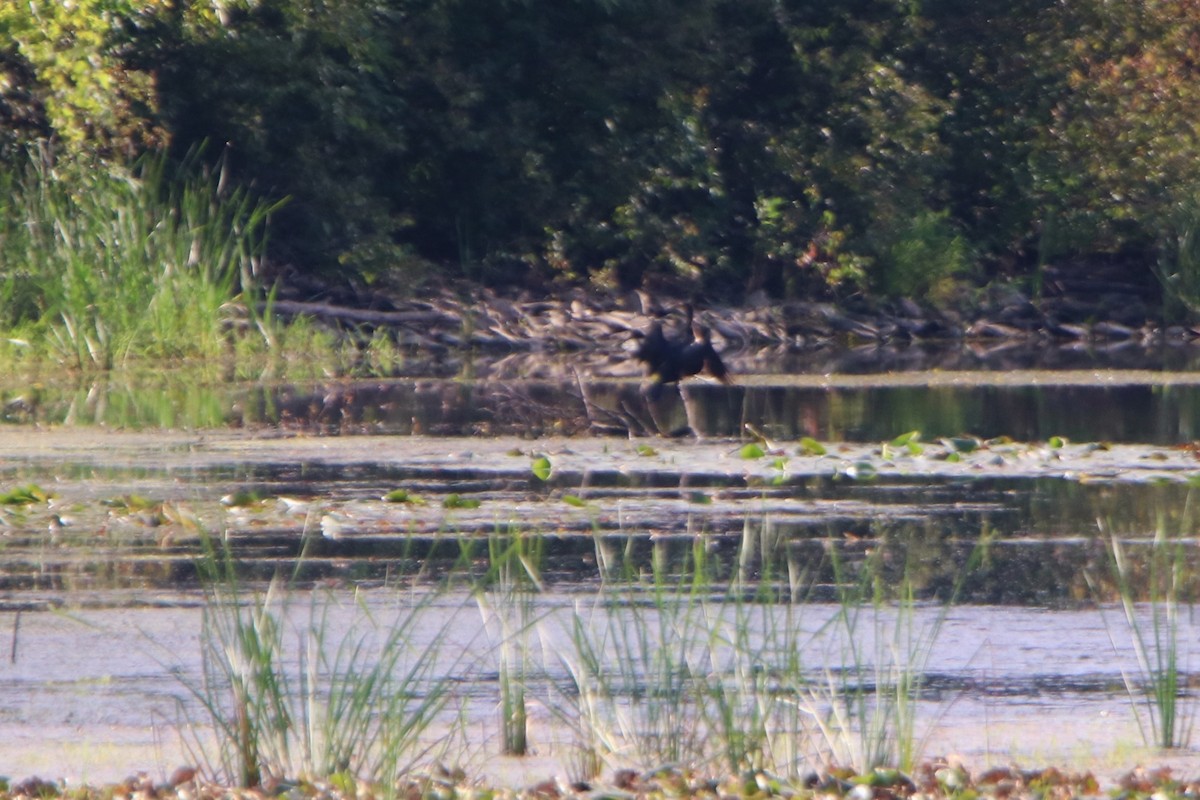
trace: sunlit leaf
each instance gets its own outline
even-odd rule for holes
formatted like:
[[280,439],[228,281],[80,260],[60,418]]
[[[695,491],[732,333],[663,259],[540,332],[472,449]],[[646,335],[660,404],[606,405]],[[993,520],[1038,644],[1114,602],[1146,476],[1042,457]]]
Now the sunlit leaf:
[[481,504],[480,500],[473,498],[464,498],[457,493],[453,493],[446,496],[443,502],[443,507],[449,509],[471,509],[478,508]]
[[383,502],[396,503],[414,503],[419,502],[418,498],[406,489],[395,489],[382,496]]
[[0,495],[0,504],[7,505],[25,505],[46,502],[54,495],[48,493],[39,486],[31,483],[24,486],[15,488]]
[[334,772],[335,773],[328,778],[328,782],[343,796],[354,796],[359,789],[355,776],[351,773],[347,771]]
[[220,502],[227,507],[249,507],[261,503],[263,499],[257,491],[241,490],[222,497]]
[[920,437],[920,431],[913,430],[896,437],[890,443],[892,447],[901,448],[907,447],[911,443],[918,441]]
[[739,457],[748,460],[762,458],[766,454],[764,450],[759,444],[752,442],[743,446],[738,453]]
[[581,508],[586,506],[586,501],[578,496],[569,494],[562,497],[563,502],[574,507]]
[[979,449],[982,445],[979,439],[972,437],[965,436],[963,437],[952,437],[943,439],[942,442],[947,448],[960,453],[969,453],[974,452]]
[[656,456],[658,452],[656,449],[649,445],[645,444],[641,444],[636,447],[636,452],[639,456],[648,457]]
[[803,437],[800,441],[799,453],[805,455],[819,456],[827,453],[826,448],[819,442],[809,437]]
[[877,475],[877,468],[870,462],[864,461],[860,461],[843,469],[839,474],[852,480],[859,481],[869,481],[874,479]]
[[786,470],[788,464],[788,460],[786,456],[779,456],[774,459],[772,463],[772,468],[781,471]]
[[855,465],[858,474],[857,477],[858,480],[871,480],[875,478],[877,474],[877,469],[871,462],[861,461]]
[[163,522],[169,523],[187,528],[191,530],[200,530],[200,521],[190,510],[185,507],[170,503],[164,503],[159,506],[159,513]]
[[1051,436],[1047,441],[1047,445],[1052,449],[1061,449],[1067,444],[1067,440],[1063,437],[1059,436]]
[[531,468],[534,474],[539,480],[544,481],[548,480],[551,474],[552,468],[550,460],[544,456],[540,456],[533,460]]
[[107,507],[125,511],[140,511],[147,510],[159,505],[159,503],[139,495],[130,494],[119,497],[101,500],[101,504]]

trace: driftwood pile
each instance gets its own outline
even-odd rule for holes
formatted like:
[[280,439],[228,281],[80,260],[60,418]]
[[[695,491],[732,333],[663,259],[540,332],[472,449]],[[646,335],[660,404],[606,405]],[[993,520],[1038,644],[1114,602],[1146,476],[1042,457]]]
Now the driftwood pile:
[[[736,307],[696,302],[698,321],[712,328],[714,342],[725,358],[743,359],[742,370],[803,355],[818,370],[822,353],[864,353],[864,358],[884,364],[930,348],[966,352],[975,360],[1011,350],[1133,350],[1200,345],[1200,328],[1162,322],[1162,304],[1151,285],[1082,276],[1079,270],[1048,271],[1040,298],[1009,285],[994,286],[955,310],[930,309],[905,300],[884,304],[852,303],[842,306],[814,301],[752,302]],[[492,374],[504,373],[505,358],[511,358],[511,374],[527,377],[559,377],[566,354],[569,368],[600,368],[615,375],[638,373],[628,357],[636,334],[658,319],[667,329],[684,325],[684,300],[655,300],[643,292],[614,293],[568,290],[552,296],[498,292],[481,286],[435,289],[419,299],[371,298],[338,303],[281,299],[273,304],[274,313],[287,317],[304,316],[353,336],[373,336],[384,330],[398,345],[434,359],[457,360],[464,351],[488,357]],[[956,363],[934,364],[931,368],[956,368]],[[997,363],[995,369],[1028,365]]]

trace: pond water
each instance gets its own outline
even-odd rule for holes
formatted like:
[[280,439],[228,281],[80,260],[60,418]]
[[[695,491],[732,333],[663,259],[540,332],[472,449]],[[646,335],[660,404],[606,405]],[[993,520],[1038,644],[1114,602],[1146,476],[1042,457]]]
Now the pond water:
[[65,424],[133,428],[274,428],[303,433],[468,436],[620,435],[655,436],[679,434],[689,425],[701,436],[741,438],[748,422],[769,437],[792,439],[807,436],[825,441],[878,442],[915,429],[927,440],[966,434],[1037,442],[1055,436],[1078,440],[1180,445],[1200,437],[1200,373],[1096,369],[1067,371],[1017,370],[1001,372],[934,371],[861,374],[741,374],[733,387],[695,381],[650,402],[633,376],[544,379],[479,376],[475,376],[316,380],[301,382],[203,382],[193,375],[162,373],[124,379],[106,378],[74,383],[27,381],[0,387],[0,422],[16,427]]
[[[739,370],[737,386],[692,383],[652,404],[623,367],[534,380],[474,362],[469,373],[429,369],[407,377],[277,383],[191,382],[165,375],[75,384],[27,381],[1,387],[0,491],[15,491],[0,508],[0,643],[10,642],[0,675],[0,773],[113,780],[139,768],[162,774],[195,757],[180,748],[180,714],[195,717],[204,603],[195,568],[203,534],[218,534],[244,566],[248,588],[287,573],[300,597],[338,597],[337,609],[388,608],[457,574],[485,575],[488,548],[520,536],[538,539],[537,647],[539,668],[530,672],[532,756],[498,756],[499,633],[470,594],[439,593],[435,619],[476,633],[442,671],[459,669],[467,736],[456,758],[476,774],[516,783],[572,772],[571,694],[560,689],[569,676],[567,622],[617,584],[645,589],[656,574],[680,581],[703,560],[708,599],[727,609],[753,599],[743,630],[767,630],[780,609],[803,609],[812,635],[836,615],[845,576],[876,568],[884,586],[913,588],[921,628],[941,626],[929,651],[919,715],[929,754],[960,754],[970,763],[1077,763],[1112,773],[1146,760],[1193,768],[1189,750],[1158,753],[1145,748],[1123,681],[1139,671],[1111,557],[1114,538],[1133,565],[1129,587],[1149,614],[1150,558],[1156,533],[1172,534],[1190,596],[1200,560],[1191,495],[1200,478],[1195,426],[1200,423],[1200,374],[1120,369],[812,373]],[[634,615],[622,626],[644,626],[638,595],[623,595],[610,613]],[[1185,673],[1198,645],[1189,619],[1180,628]],[[1185,675],[1182,701],[1193,702],[1191,675]]]

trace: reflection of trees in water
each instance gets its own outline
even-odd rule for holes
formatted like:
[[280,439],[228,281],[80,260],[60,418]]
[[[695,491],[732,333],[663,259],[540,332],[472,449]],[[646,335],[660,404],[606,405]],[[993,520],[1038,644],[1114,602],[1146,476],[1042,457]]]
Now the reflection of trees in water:
[[[741,370],[734,360],[735,386],[726,386],[691,378],[679,390],[668,386],[653,403],[641,389],[639,368],[619,355],[535,356],[523,355],[448,370],[446,377],[324,380],[287,384],[257,383],[211,384],[163,377],[139,382],[106,381],[76,386],[45,382],[0,393],[0,420],[15,424],[100,424],[135,428],[160,426],[193,428],[275,426],[316,433],[364,433],[448,435],[552,435],[653,436],[677,434],[690,427],[705,437],[742,437],[747,424],[782,442],[808,436],[823,441],[884,442],[909,431],[919,431],[924,441],[965,434],[1030,442],[1061,436],[1075,442],[1102,441],[1171,445],[1200,439],[1200,385],[1123,383],[1100,374],[1090,383],[1053,384],[1052,373],[1033,376],[1048,383],[1008,385],[985,372],[927,384],[910,374],[888,386],[886,378],[857,385],[847,373],[825,385],[811,375],[768,374],[781,364],[744,358]],[[799,364],[796,372],[813,373],[815,365]]]
[[786,441],[808,436],[822,441],[883,442],[909,431],[919,431],[924,441],[963,434],[1036,443],[1057,435],[1076,442],[1099,441],[1172,444],[1194,440],[1200,411],[1200,387],[1131,385],[1033,386],[1028,385],[850,386],[723,385],[690,380],[678,391],[671,386],[652,402],[634,380],[571,380],[451,380],[343,381],[318,384],[231,389],[226,406],[234,409],[233,425],[275,424],[314,432],[450,435],[582,435],[654,436],[680,433],[689,426],[706,437],[742,437],[747,422],[770,437]]

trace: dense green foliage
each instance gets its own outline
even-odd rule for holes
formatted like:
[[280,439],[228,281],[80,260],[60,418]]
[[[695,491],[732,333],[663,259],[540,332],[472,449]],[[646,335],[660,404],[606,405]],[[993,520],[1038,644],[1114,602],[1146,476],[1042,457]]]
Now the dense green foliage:
[[[169,360],[220,357],[230,342],[227,332],[236,327],[251,328],[259,305],[257,272],[265,243],[264,226],[271,210],[242,190],[221,188],[218,175],[206,176],[186,167],[178,174],[162,156],[140,158],[128,172],[92,168],[66,161],[54,166],[32,157],[6,175],[0,200],[0,328],[30,348],[34,358],[50,354],[71,366],[109,368],[141,355]],[[253,337],[270,339],[274,334],[269,323],[259,317]]]
[[1103,253],[1125,256],[1132,270],[1154,269],[1185,308],[1200,298],[1200,267],[1191,251],[1197,216],[1200,14],[1196,0],[1110,2],[839,0],[818,4],[786,0],[160,0],[0,0],[0,157],[13,164],[31,141],[54,141],[59,158],[100,158],[113,165],[163,144],[179,159],[203,142],[226,158],[234,179],[267,198],[291,198],[272,222],[272,261],[306,271],[409,282],[431,272],[537,285],[555,278],[627,285],[664,279],[713,292],[803,293],[871,289],[893,295],[946,297],[963,278]]

